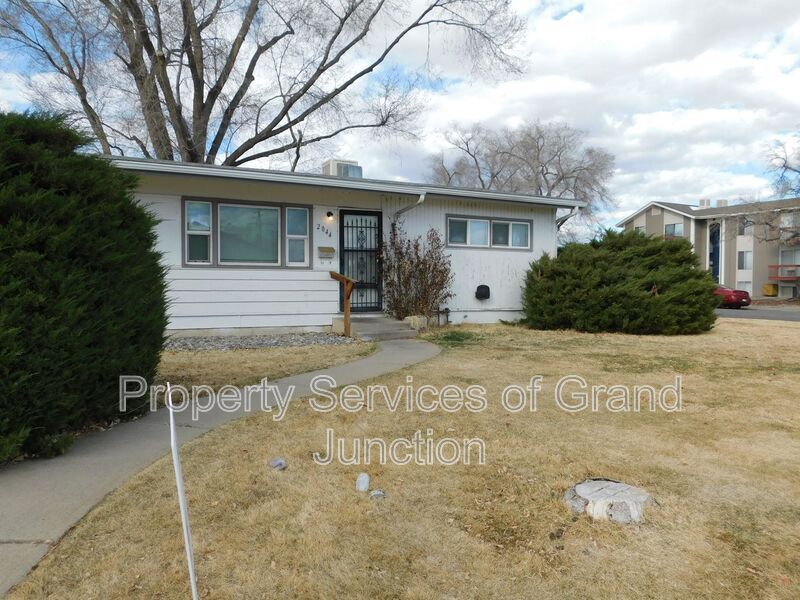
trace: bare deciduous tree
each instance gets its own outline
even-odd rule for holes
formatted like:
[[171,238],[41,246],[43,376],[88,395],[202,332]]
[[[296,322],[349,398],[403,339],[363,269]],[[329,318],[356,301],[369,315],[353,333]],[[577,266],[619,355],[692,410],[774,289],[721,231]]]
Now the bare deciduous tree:
[[774,143],[767,152],[767,159],[771,169],[775,175],[774,185],[779,196],[790,195],[800,196],[800,132],[786,141]]
[[490,130],[478,124],[470,128],[454,127],[445,134],[452,151],[431,157],[431,181],[448,185],[529,193],[542,196],[585,200],[589,204],[582,213],[585,218],[591,220],[592,215],[601,209],[613,206],[613,200],[607,186],[614,169],[614,156],[606,150],[584,145],[585,134],[564,123],[542,123],[537,121],[512,129]]
[[510,51],[523,31],[523,21],[511,10],[509,0],[420,0],[409,5],[405,0],[5,0],[0,6],[0,33],[37,66],[28,77],[38,105],[69,114],[90,128],[104,153],[136,153],[161,159],[239,165],[261,158],[281,156],[296,167],[302,149],[348,131],[363,129],[407,132],[416,112],[414,74],[381,67],[399,43],[416,31],[454,32],[466,49],[476,70],[499,67],[514,70],[520,66]]

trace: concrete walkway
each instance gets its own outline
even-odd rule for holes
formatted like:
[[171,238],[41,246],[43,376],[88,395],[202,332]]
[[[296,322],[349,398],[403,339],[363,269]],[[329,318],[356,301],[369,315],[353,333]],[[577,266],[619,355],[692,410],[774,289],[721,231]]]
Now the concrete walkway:
[[[134,421],[123,423],[107,431],[92,433],[78,439],[65,455],[56,458],[24,461],[0,469],[0,597],[23,577],[49,550],[56,541],[106,495],[142,469],[169,451],[168,411],[161,410]],[[431,358],[439,353],[439,347],[420,340],[402,339],[380,342],[377,351],[368,357],[331,368],[289,377],[273,382],[284,394],[289,385],[295,385],[293,399],[311,395],[310,382],[313,377],[323,373],[334,378],[340,386],[380,376]],[[244,416],[245,412],[227,413],[219,410],[203,414],[199,421],[192,421],[188,412],[180,413],[178,434],[182,443],[230,420]]]

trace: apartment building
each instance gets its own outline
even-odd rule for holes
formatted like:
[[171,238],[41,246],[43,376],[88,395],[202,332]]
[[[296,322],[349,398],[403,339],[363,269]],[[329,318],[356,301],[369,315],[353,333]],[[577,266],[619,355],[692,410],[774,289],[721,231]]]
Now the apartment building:
[[707,269],[721,285],[748,291],[755,298],[769,297],[794,298],[800,294],[800,198],[731,204],[724,200],[702,200],[696,205],[667,202],[650,202],[616,225],[626,230],[638,230],[648,235],[688,238],[692,244],[703,268]]

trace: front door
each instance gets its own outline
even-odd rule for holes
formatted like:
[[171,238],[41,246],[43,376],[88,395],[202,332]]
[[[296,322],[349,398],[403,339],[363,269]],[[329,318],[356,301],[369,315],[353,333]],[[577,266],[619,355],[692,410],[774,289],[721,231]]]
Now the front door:
[[[382,298],[380,264],[380,249],[382,237],[382,222],[381,213],[373,212],[342,210],[340,214],[340,273],[357,281],[351,295],[351,311],[356,312],[382,311]],[[342,287],[340,283],[340,310],[343,310]]]

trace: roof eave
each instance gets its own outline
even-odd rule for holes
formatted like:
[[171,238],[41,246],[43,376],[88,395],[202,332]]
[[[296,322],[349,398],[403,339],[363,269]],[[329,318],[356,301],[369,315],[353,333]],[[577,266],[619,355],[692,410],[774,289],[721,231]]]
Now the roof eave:
[[586,202],[578,200],[535,196],[478,190],[447,188],[422,184],[394,184],[388,181],[349,179],[322,176],[238,168],[199,164],[135,159],[127,157],[107,157],[123,169],[154,173],[194,175],[264,181],[300,185],[314,185],[326,187],[397,193],[416,195],[426,192],[432,195],[495,201],[512,202],[525,204],[553,206],[559,208],[582,208],[586,206]]
[[663,210],[665,210],[688,217],[691,219],[696,219],[697,215],[681,211],[672,207],[654,201],[648,203],[616,224],[615,227],[624,227],[624,225],[639,215],[640,213],[653,206],[657,206]]

